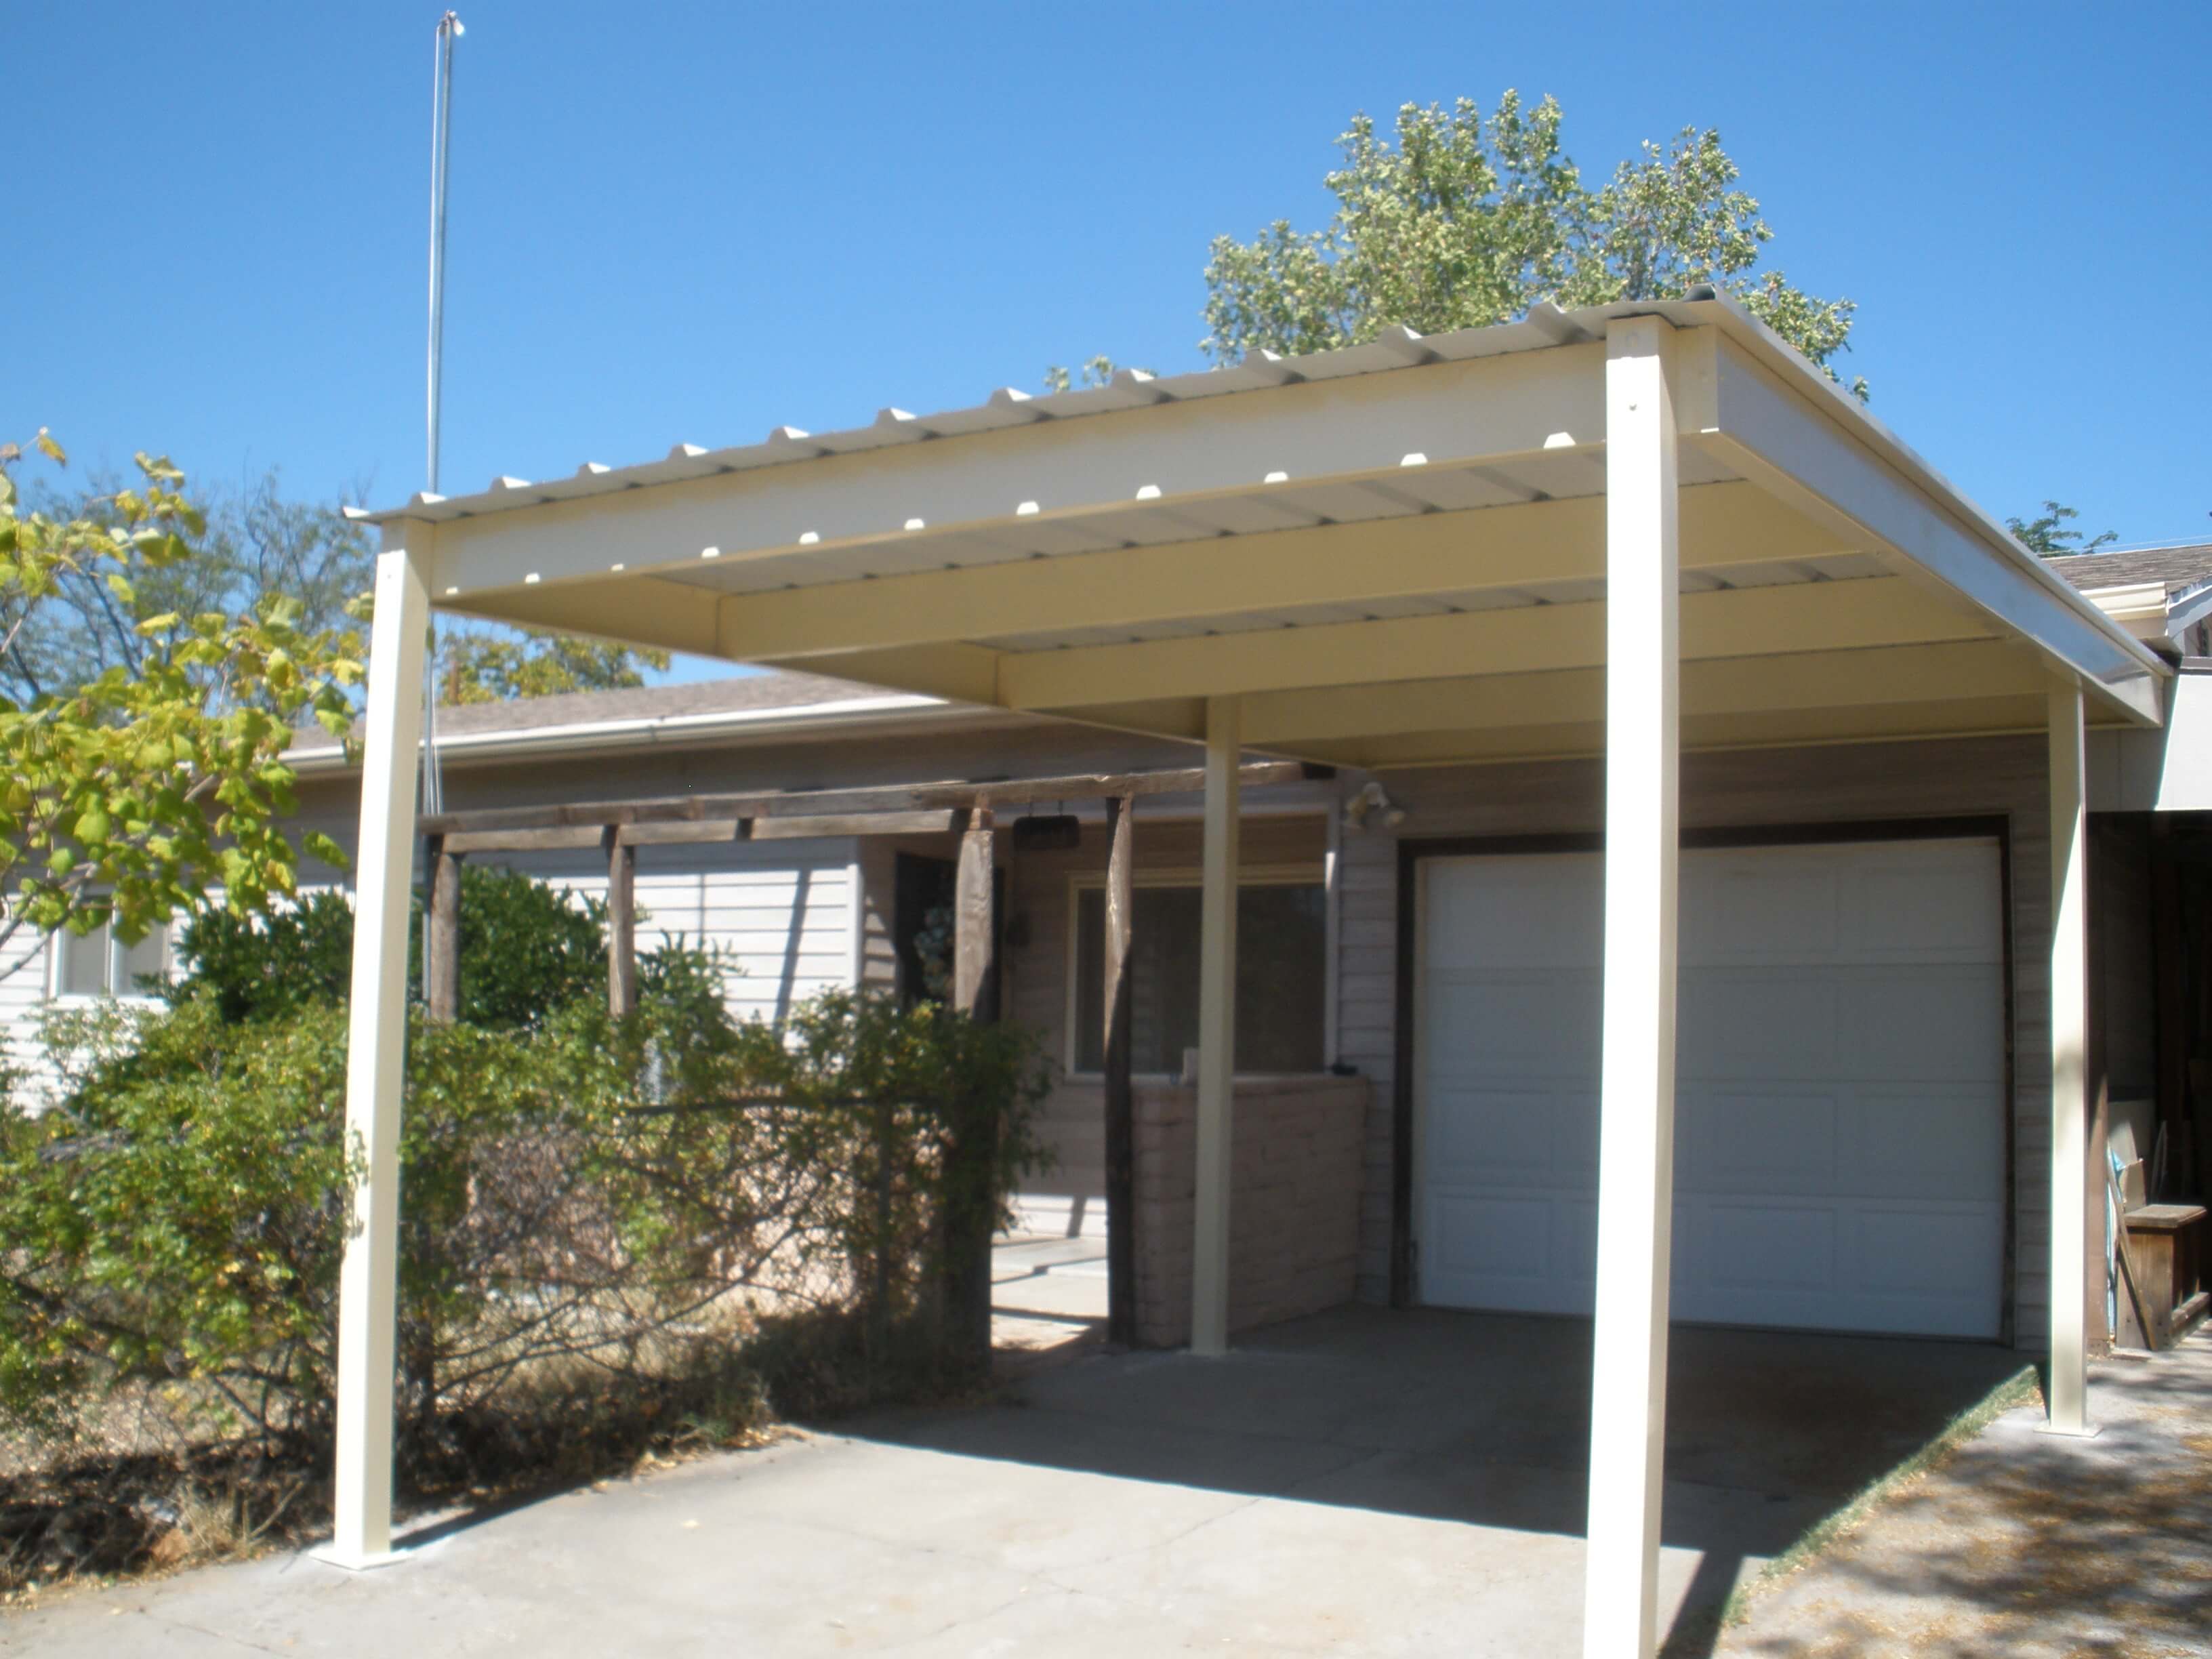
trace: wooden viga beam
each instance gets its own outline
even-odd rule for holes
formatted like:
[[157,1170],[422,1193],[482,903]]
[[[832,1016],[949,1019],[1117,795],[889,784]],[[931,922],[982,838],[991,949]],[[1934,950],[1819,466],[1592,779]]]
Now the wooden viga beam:
[[[811,791],[686,795],[618,802],[572,803],[423,815],[416,823],[420,833],[442,836],[449,852],[573,850],[598,846],[600,830],[613,825],[624,842],[648,844],[811,834],[915,833],[916,816],[1029,805],[1036,802],[1198,793],[1205,787],[1201,768],[1116,774],[1109,773]],[[1255,762],[1240,768],[1241,787],[1264,787],[1331,777],[1334,769],[1296,762]],[[787,827],[791,820],[839,823],[849,827],[795,831]],[[676,833],[678,825],[696,828],[696,836]],[[872,819],[883,825],[879,830],[860,827]]]

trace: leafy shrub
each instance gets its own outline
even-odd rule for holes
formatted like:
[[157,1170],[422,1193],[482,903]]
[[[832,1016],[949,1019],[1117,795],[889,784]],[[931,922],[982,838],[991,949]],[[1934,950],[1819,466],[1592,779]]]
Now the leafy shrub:
[[[851,1327],[863,1358],[905,1352],[932,1315],[947,1217],[997,1218],[1034,1147],[1027,1121],[1043,1083],[1034,1043],[1017,1030],[839,992],[801,1006],[785,1030],[730,1020],[700,963],[672,953],[658,972],[660,993],[618,1021],[595,998],[576,997],[531,1027],[415,1026],[401,1137],[402,1257],[398,1307],[404,1452],[417,1467],[464,1454],[515,1390],[564,1363],[649,1379],[759,1321],[818,1310]],[[110,1009],[55,1019],[48,1037],[64,1059],[65,1097],[43,1117],[0,1111],[0,1419],[54,1431],[118,1384],[185,1382],[210,1390],[257,1443],[303,1455],[327,1441],[332,1403],[336,1285],[358,1160],[343,1137],[344,1012],[327,1001],[234,1023],[211,987],[163,1012]]]
[[[461,881],[458,1017],[463,1023],[498,1030],[532,1025],[554,1009],[588,994],[604,996],[607,974],[606,907],[600,900],[562,891],[518,871],[463,866]],[[197,911],[179,937],[177,954],[185,971],[163,994],[175,1006],[209,992],[225,1021],[284,1018],[314,1002],[343,1001],[349,988],[353,927],[352,904],[343,893],[326,890],[270,915],[239,916],[216,905]],[[409,953],[410,997],[419,988],[422,922],[419,902],[411,917]]]

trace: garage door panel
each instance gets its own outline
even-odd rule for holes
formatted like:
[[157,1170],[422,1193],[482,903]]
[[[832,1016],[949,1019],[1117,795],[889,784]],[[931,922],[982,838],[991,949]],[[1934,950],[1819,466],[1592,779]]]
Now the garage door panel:
[[2002,1134],[2002,1099],[1998,1091],[1972,1087],[1905,1089],[1862,1086],[1845,1122],[1839,1176],[1847,1191],[1948,1204],[1966,1201],[1996,1205],[2002,1199],[2002,1164],[1981,1155],[1989,1142]]
[[1863,859],[1852,880],[1845,912],[1854,926],[1853,956],[1866,962],[1988,962],[2002,957],[2002,916],[1997,906],[1986,900],[1993,859],[1986,846],[1931,852],[1926,843],[1912,843],[1913,855],[1871,854]]
[[[1995,842],[1965,841],[1704,850],[1685,853],[1676,1117],[1674,1304],[1678,1318],[1723,1322],[1977,1336],[1997,1334],[2003,1261],[2004,1029],[2000,880]],[[1586,1313],[1594,1294],[1602,878],[1596,855],[1438,860],[1423,867],[1422,985],[1416,1036],[1418,1273],[1424,1299],[1457,1305]]]
[[1464,1070],[1477,1070],[1486,1075],[1577,1073],[1594,1070],[1594,1057],[1586,1053],[1581,1036],[1601,1014],[1601,980],[1594,969],[1535,969],[1524,974],[1462,969],[1434,975],[1428,988],[1427,1029],[1435,1035],[1434,1063],[1446,1077]]
[[1594,1079],[1580,1089],[1563,1089],[1555,1094],[1552,1122],[1554,1181],[1563,1187],[1595,1188],[1597,1182],[1600,1142],[1600,1096]]
[[2001,1213],[1996,1205],[1945,1208],[1864,1206],[1852,1216],[1844,1267],[1857,1295],[1859,1315],[1864,1327],[1923,1334],[1948,1334],[1994,1338],[1999,1334],[1999,1310],[1989,1294],[1988,1285],[2002,1271]]
[[1832,1076],[1837,1069],[1844,1012],[1833,978],[1808,970],[1774,969],[1761,971],[1703,969],[1681,975],[1678,993],[1678,1053],[1685,1077],[1722,1079],[1781,1079]]
[[1910,971],[1869,972],[1849,987],[1854,1053],[1847,1062],[1849,1074],[1869,1080],[1905,1079],[1924,1082],[1980,1081],[1996,1085],[2002,1079],[2001,976],[1986,967],[1942,965]]
[[1838,1186],[1837,1131],[1840,1102],[1836,1093],[1814,1091],[1723,1090],[1691,1097],[1686,1114],[1678,1101],[1678,1148],[1686,1126],[1692,1152],[1690,1159],[1677,1158],[1678,1185],[1687,1189],[1723,1194],[1787,1194],[1796,1196],[1833,1194]]
[[1551,1173],[1554,1155],[1554,1097],[1549,1089],[1457,1089],[1439,1090],[1436,1097],[1438,1104],[1426,1151],[1437,1178],[1444,1180],[1545,1176]]
[[1520,941],[1514,965],[1531,970],[1547,967],[1584,968],[1600,959],[1602,934],[1602,892],[1589,880],[1585,855],[1530,856],[1521,876],[1511,884],[1471,885],[1450,883],[1432,890],[1424,948],[1426,960],[1434,971],[1497,965],[1494,941],[1510,939]]
[[1830,1295],[1836,1288],[1837,1218],[1832,1206],[1709,1201],[1704,1205],[1709,1260],[1706,1265],[1706,1284],[1721,1291],[1786,1292],[1800,1295]]
[[1687,860],[1680,897],[1680,953],[1686,963],[1717,965],[1824,957],[1835,955],[1841,935],[1838,872],[1825,865],[1801,859],[1778,858],[1766,866],[1753,867]]

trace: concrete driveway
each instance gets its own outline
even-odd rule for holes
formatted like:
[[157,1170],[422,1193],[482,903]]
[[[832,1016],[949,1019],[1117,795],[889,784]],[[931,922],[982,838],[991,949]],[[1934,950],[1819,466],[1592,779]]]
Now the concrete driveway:
[[[534,1505],[450,1530],[398,1565],[359,1577],[287,1556],[63,1602],[0,1622],[0,1650],[52,1656],[611,1653],[789,1655],[1201,1652],[1552,1656],[1578,1652],[1589,1328],[1571,1320],[1348,1308],[1256,1334],[1224,1361],[1167,1354],[1098,1355],[1024,1377],[1004,1407],[897,1415]],[[1682,1329],[1674,1335],[1662,1591],[1667,1614],[1717,1605],[1734,1583],[2018,1366],[2016,1355],[1981,1346]]]

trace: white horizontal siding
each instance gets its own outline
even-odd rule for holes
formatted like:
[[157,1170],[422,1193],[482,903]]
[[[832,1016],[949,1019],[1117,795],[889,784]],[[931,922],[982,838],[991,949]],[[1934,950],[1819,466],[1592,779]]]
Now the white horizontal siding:
[[[638,851],[639,948],[649,951],[677,939],[722,952],[726,968],[726,1004],[735,1018],[780,1021],[805,999],[854,984],[856,887],[853,842],[839,839],[708,847],[646,847]],[[21,1079],[23,1097],[34,1104],[42,1099],[53,1073],[39,1032],[48,981],[46,940],[18,936],[0,964],[36,957],[0,980],[0,1042]],[[605,863],[597,853],[472,856],[474,865],[520,869],[566,891],[604,900],[608,884]],[[302,894],[350,883],[308,880],[301,883]]]

